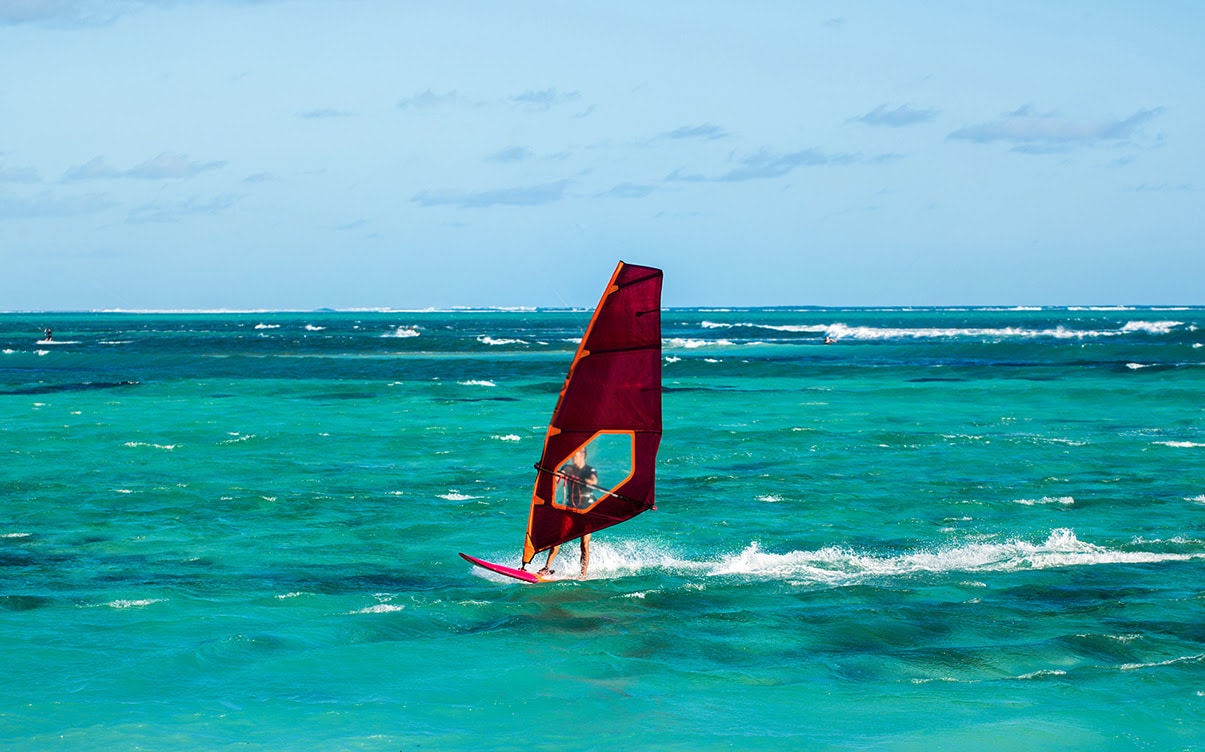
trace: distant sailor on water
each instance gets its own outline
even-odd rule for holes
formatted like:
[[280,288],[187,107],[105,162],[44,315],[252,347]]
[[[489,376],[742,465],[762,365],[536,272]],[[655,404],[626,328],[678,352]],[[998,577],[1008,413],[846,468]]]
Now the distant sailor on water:
[[[597,471],[587,463],[586,449],[582,447],[574,453],[571,463],[561,467],[564,483],[564,505],[576,509],[588,508],[595,500],[594,491],[598,483]],[[589,546],[591,534],[587,533],[580,538],[581,576],[586,577],[589,561]],[[560,544],[551,548],[545,566],[537,573],[542,576],[552,575],[555,570],[551,569],[552,562],[559,552]]]
[[52,336],[53,334],[52,329],[48,328],[44,330],[44,340],[42,341],[48,342],[52,341]]

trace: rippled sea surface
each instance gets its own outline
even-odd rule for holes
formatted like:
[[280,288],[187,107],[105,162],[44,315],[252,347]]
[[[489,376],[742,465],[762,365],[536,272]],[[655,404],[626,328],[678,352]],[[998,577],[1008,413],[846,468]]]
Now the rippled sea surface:
[[[590,577],[528,586],[469,568],[458,551],[517,566],[543,433],[589,311],[1,314],[0,325],[0,747],[11,750],[158,750],[861,749],[1202,749],[1205,734],[1205,309],[1049,309],[672,309],[664,312],[664,422],[656,511],[594,536]],[[566,545],[560,568],[574,570],[576,545]]]

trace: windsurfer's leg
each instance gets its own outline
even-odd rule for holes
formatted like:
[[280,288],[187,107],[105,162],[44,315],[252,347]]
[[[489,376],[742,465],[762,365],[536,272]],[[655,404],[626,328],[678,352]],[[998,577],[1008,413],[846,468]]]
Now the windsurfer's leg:
[[589,562],[589,546],[591,535],[588,533],[580,538],[581,562],[581,575],[584,579],[587,573]]
[[551,548],[545,565],[538,573],[540,575],[547,575],[552,574],[554,570],[551,569],[551,564],[559,551],[560,545]]

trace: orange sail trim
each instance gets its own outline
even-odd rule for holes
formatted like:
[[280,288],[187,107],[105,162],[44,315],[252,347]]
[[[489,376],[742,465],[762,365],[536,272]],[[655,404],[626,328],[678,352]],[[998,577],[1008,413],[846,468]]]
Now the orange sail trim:
[[572,363],[552,417],[537,471],[523,555],[525,565],[539,552],[594,531],[619,524],[654,506],[655,460],[662,432],[660,300],[663,274],[660,269],[619,263],[598,305]]

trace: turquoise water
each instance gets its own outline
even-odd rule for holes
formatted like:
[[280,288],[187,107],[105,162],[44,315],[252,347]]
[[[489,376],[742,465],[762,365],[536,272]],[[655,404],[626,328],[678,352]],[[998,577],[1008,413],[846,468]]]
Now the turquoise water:
[[[527,587],[468,567],[457,551],[517,565],[542,436],[587,311],[183,314],[0,314],[0,657],[0,747],[10,750],[274,750],[745,749],[1205,749],[1205,308],[1094,310],[666,310],[664,422],[657,510],[594,537],[590,578]],[[55,344],[37,344],[43,328],[53,327]]]

